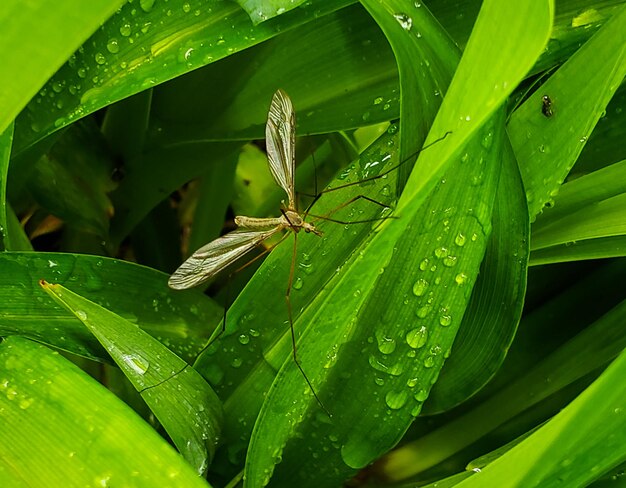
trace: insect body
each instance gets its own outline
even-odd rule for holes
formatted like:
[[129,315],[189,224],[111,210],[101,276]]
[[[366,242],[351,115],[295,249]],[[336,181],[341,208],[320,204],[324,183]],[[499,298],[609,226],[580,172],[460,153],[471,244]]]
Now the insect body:
[[543,95],[542,98],[542,108],[541,110],[543,115],[548,118],[552,116],[553,114],[552,105],[553,103],[551,99],[548,95]]

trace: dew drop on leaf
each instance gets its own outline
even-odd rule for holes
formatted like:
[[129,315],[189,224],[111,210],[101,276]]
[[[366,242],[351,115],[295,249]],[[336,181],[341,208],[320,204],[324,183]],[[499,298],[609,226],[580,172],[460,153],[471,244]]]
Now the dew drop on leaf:
[[419,297],[424,295],[425,292],[429,285],[428,281],[427,281],[423,279],[418,279],[415,283],[413,287],[413,291],[414,295]]
[[423,347],[427,341],[428,335],[427,328],[424,326],[408,331],[405,338],[407,343],[411,348],[416,349]]
[[412,27],[413,21],[411,17],[404,13],[397,13],[393,15],[396,20],[397,20],[400,25],[404,30],[409,31]]
[[386,403],[389,408],[396,410],[401,408],[405,405],[408,398],[408,393],[404,390],[397,391],[390,391],[386,394],[385,399]]
[[136,374],[142,375],[146,373],[150,365],[149,361],[145,358],[138,354],[126,354],[121,356],[121,358],[127,366],[129,366]]

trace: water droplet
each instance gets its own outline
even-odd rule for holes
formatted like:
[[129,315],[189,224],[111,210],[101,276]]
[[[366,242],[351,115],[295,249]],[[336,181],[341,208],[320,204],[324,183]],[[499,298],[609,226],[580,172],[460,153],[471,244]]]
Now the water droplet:
[[414,295],[419,297],[424,295],[425,292],[429,285],[428,281],[427,281],[423,279],[418,279],[415,283],[413,287],[413,291]]
[[488,131],[483,137],[481,141],[482,146],[486,149],[488,149],[491,147],[493,140],[493,131]]
[[243,362],[241,358],[234,358],[231,362],[231,366],[234,368],[238,368],[242,365],[242,361]]
[[429,259],[427,257],[420,262],[419,269],[423,271],[425,271],[428,267],[429,263]]
[[426,357],[423,363],[425,368],[432,368],[434,365],[434,356],[431,355]]
[[19,408],[25,410],[27,409],[33,404],[34,400],[33,398],[21,398],[18,404]]
[[120,35],[127,37],[131,35],[132,31],[131,25],[129,23],[125,23],[121,25],[119,29]]
[[121,356],[121,358],[127,366],[131,368],[134,372],[140,375],[144,375],[147,371],[150,365],[149,361],[145,358],[137,354],[125,354]]
[[457,261],[457,257],[455,256],[445,256],[447,257],[443,258],[443,262],[444,266],[449,267],[453,267],[455,266]]
[[413,22],[411,17],[404,13],[397,13],[393,15],[395,16],[394,17],[398,22],[404,30],[408,31],[412,28],[412,24]]
[[411,378],[407,380],[407,383],[406,383],[409,388],[412,388],[416,386],[418,382],[419,381],[417,377],[413,378]]
[[443,247],[441,247],[435,250],[435,255],[436,257],[441,259],[447,256],[449,252],[447,248]]
[[377,105],[381,104],[383,102],[383,98],[382,97],[378,97],[374,99],[374,104]]
[[424,318],[427,316],[431,309],[431,306],[429,305],[425,305],[421,307],[416,311],[416,315],[420,318]]
[[187,2],[185,2],[182,7],[183,11],[186,13],[190,12],[191,8],[191,5]]
[[254,329],[250,329],[249,332],[251,337],[255,337],[255,338],[260,336],[260,332]]
[[401,408],[405,405],[408,398],[408,393],[404,389],[399,391],[390,391],[386,394],[385,399],[386,403],[389,408],[396,410]]
[[77,70],[77,75],[81,78],[85,78],[87,73],[86,68],[82,67]]
[[460,247],[464,246],[466,239],[465,235],[461,233],[460,233],[456,236],[455,240],[455,244]]
[[374,381],[375,381],[375,384],[379,386],[383,386],[384,384],[384,379],[379,377],[376,377]]
[[145,12],[150,12],[154,6],[155,0],[140,0],[140,5],[141,9]]
[[439,321],[440,325],[444,326],[448,326],[450,325],[452,320],[451,316],[446,314],[442,314],[439,319]]
[[299,290],[302,288],[303,284],[303,280],[299,277],[297,277],[293,284],[293,289],[298,290]]
[[417,417],[420,413],[423,405],[421,403],[417,405],[411,410],[411,414],[413,417]]
[[101,53],[99,52],[95,54],[94,58],[97,64],[101,65],[106,63],[106,57]]
[[118,53],[120,49],[119,44],[117,39],[113,38],[108,41],[106,46],[108,51],[113,54]]
[[73,313],[79,318],[79,320],[83,321],[87,320],[88,317],[86,312],[82,310],[77,310]]
[[429,393],[428,391],[424,389],[420,389],[414,396],[415,400],[419,401],[420,402],[424,402],[428,397]]
[[396,342],[394,339],[381,334],[382,335],[377,335],[378,349],[383,354],[389,354],[393,353],[396,347]]
[[455,280],[455,281],[459,286],[465,284],[468,278],[468,276],[464,273],[460,273],[456,275]]
[[396,124],[391,124],[387,130],[388,135],[389,134],[393,134],[397,133],[398,129],[398,125]]
[[249,343],[250,342],[250,338],[248,335],[244,334],[240,334],[238,337],[238,342],[239,340],[240,344],[245,345]]
[[426,343],[428,338],[428,334],[427,329],[424,325],[419,328],[413,329],[407,332],[405,339],[407,343],[411,348],[416,349],[423,347]]

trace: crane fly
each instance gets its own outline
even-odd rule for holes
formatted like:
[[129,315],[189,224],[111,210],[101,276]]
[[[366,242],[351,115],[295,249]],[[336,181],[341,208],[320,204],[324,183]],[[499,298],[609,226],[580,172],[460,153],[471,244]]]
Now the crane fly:
[[[309,213],[308,209],[302,214],[298,211],[294,184],[295,164],[295,116],[291,100],[285,92],[279,89],[273,96],[270,106],[266,128],[266,144],[269,169],[275,181],[286,193],[287,201],[280,210],[282,216],[274,218],[259,218],[243,216],[235,216],[236,229],[214,240],[195,251],[169,278],[168,284],[172,289],[180,290],[190,288],[206,282],[271,237],[288,229],[294,236],[294,245],[287,291],[285,295],[292,342],[293,359],[321,408],[330,416],[328,411],[321,402],[297,357],[296,340],[290,296],[293,280],[297,248],[297,235],[301,231],[321,236],[322,232],[315,227],[314,223],[305,221],[309,216],[317,220],[321,219],[342,224],[355,224],[381,220],[387,217],[346,222],[329,216],[360,199],[367,200],[386,209],[390,207],[364,195],[357,195],[332,210],[324,216],[317,216]],[[380,178],[392,172],[405,162],[402,162],[383,173],[354,182],[325,190],[315,195],[309,209],[322,194]],[[258,256],[254,260],[270,251],[290,234],[286,233],[281,240]],[[224,317],[220,334],[224,332],[226,321]],[[448,133],[433,142],[433,144],[446,137]]]
[[281,216],[276,218],[258,218],[242,216],[235,217],[237,229],[218,238],[195,251],[169,278],[168,285],[174,289],[185,289],[196,286],[212,278],[229,265],[233,263],[272,236],[287,229],[296,234],[302,230],[306,232],[321,235],[320,231],[311,223],[305,221],[298,211],[296,202],[294,185],[295,159],[294,149],[295,143],[295,117],[291,101],[284,91],[278,90],[272,97],[266,129],[266,139],[268,163],[272,175],[275,181],[287,194],[287,204],[281,210]]
[[[281,216],[276,218],[259,218],[243,216],[234,217],[238,229],[216,239],[195,251],[169,278],[168,285],[174,289],[185,289],[196,286],[208,280],[274,235],[288,229],[296,236],[301,230],[321,236],[321,231],[312,223],[305,221],[306,215],[301,215],[297,208],[294,179],[295,167],[295,115],[291,101],[285,92],[279,89],[274,95],[271,101],[266,129],[266,143],[269,168],[274,180],[287,194],[287,201],[281,209]],[[297,239],[294,238],[294,252],[286,297],[293,349],[293,358],[318,403],[328,413],[318,397],[310,381],[301,366],[296,353],[296,343],[290,299],[290,294],[293,278]],[[225,319],[222,330],[225,326]]]

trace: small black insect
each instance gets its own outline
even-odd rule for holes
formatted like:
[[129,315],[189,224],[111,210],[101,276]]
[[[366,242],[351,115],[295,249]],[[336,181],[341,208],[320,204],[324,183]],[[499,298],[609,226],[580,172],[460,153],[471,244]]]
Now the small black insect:
[[553,115],[552,104],[553,103],[551,99],[548,95],[543,95],[542,98],[542,106],[541,110],[543,115],[546,117],[550,117]]

